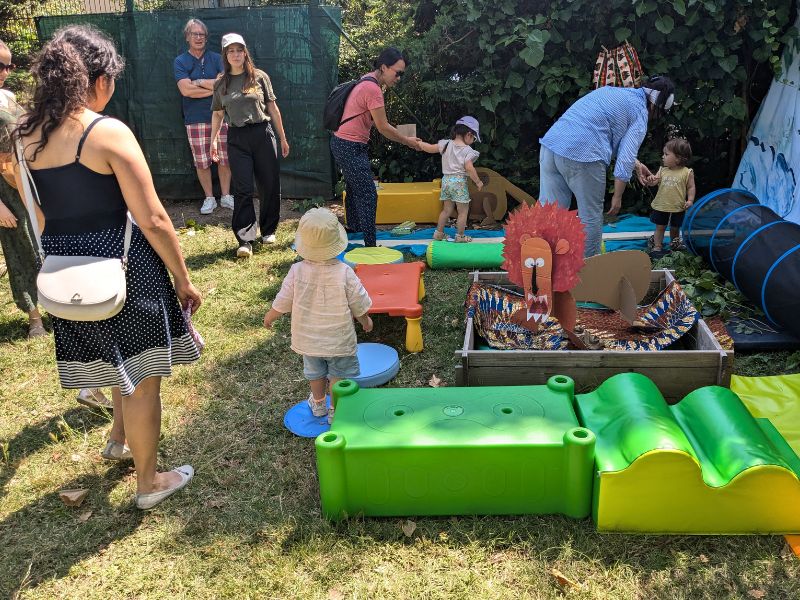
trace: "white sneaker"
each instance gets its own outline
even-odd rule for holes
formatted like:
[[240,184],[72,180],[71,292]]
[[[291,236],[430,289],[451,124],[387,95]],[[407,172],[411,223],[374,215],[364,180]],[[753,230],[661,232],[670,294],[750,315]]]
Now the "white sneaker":
[[220,200],[220,205],[221,207],[233,210],[234,208],[234,197],[229,194],[227,195],[223,195]]
[[200,210],[200,213],[204,215],[211,214],[217,207],[217,203],[214,197],[213,196],[209,197],[206,197],[204,201]]
[[253,255],[251,243],[242,243],[237,250],[236,254],[237,258],[249,258]]
[[314,417],[319,417],[327,415],[329,412],[327,407],[327,403],[326,398],[319,400],[315,399],[310,392],[308,399],[307,398],[308,405]]
[[272,244],[276,242],[276,238],[275,234],[269,234],[271,235],[263,236],[261,241],[265,244]]

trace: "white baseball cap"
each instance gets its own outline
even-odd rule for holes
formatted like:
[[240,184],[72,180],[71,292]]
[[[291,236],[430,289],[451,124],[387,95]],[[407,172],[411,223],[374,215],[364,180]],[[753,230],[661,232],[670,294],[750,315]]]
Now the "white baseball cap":
[[223,34],[221,45],[223,50],[228,46],[232,44],[240,44],[246,47],[245,41],[241,35],[237,33],[229,33],[224,35]]

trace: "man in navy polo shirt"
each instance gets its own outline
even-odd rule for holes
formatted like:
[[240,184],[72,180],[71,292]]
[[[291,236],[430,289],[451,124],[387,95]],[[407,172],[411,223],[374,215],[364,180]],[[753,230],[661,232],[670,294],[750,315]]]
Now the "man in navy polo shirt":
[[[174,60],[174,70],[177,86],[182,96],[182,104],[184,120],[198,178],[206,196],[200,210],[201,214],[211,214],[217,207],[212,186],[210,143],[211,125],[211,104],[214,83],[219,75],[224,72],[221,54],[206,50],[208,30],[203,22],[195,18],[188,20],[183,31],[189,49]],[[225,208],[233,209],[234,201],[230,191],[231,174],[227,154],[227,125],[223,125],[219,134],[219,154],[218,171],[222,196],[219,203]]]

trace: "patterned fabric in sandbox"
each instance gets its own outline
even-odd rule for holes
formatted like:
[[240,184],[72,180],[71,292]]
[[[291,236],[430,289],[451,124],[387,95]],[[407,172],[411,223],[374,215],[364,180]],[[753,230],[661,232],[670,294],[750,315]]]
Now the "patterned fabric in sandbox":
[[[638,319],[645,327],[630,329],[626,324],[621,327],[620,318],[612,311],[579,308],[577,312],[577,323],[599,339],[605,350],[655,351],[665,349],[689,331],[699,318],[699,314],[677,282],[671,282],[650,305],[639,310]],[[553,350],[568,349],[568,340],[557,319],[549,317],[535,333],[513,322],[512,315],[523,306],[522,294],[515,290],[500,286],[477,282],[470,287],[466,300],[467,318],[472,317],[478,333],[493,348],[501,350]]]

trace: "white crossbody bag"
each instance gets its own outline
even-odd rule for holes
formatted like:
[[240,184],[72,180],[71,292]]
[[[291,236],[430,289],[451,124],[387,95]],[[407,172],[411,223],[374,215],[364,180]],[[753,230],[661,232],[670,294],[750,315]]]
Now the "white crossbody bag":
[[34,203],[41,204],[36,186],[24,156],[20,141],[16,140],[17,159],[21,169],[22,193],[31,219],[42,266],[37,278],[39,304],[52,316],[75,321],[98,321],[110,318],[122,311],[126,297],[126,271],[132,232],[132,223],[129,215],[126,220],[123,254],[121,258],[82,256],[45,255],[41,246],[40,231]]

